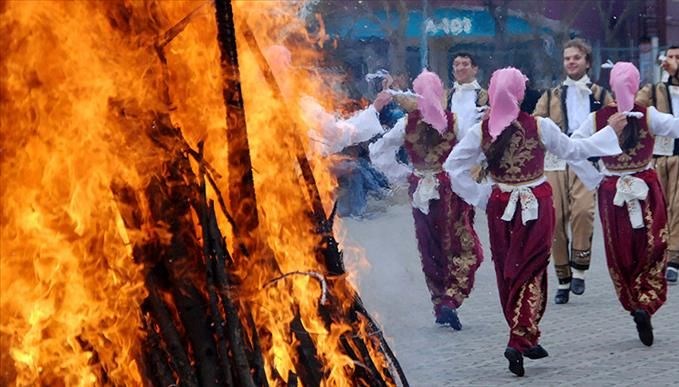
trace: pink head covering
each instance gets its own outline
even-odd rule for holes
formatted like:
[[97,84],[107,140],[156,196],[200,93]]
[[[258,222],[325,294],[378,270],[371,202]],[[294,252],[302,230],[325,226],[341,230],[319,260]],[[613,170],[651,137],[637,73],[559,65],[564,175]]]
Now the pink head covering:
[[445,130],[447,126],[447,120],[442,105],[443,91],[444,91],[442,82],[437,75],[424,69],[413,82],[413,88],[415,93],[419,94],[417,101],[418,108],[422,114],[423,120],[429,124],[442,134]]
[[490,114],[489,121],[489,132],[493,140],[518,117],[520,109],[519,106],[524,97],[527,78],[516,68],[509,67],[497,70],[492,74],[489,89]]
[[638,90],[640,82],[640,74],[637,68],[632,63],[626,62],[617,62],[613,67],[610,74],[610,85],[615,97],[616,103],[617,101],[618,112],[628,112],[632,110],[634,105],[635,96]]

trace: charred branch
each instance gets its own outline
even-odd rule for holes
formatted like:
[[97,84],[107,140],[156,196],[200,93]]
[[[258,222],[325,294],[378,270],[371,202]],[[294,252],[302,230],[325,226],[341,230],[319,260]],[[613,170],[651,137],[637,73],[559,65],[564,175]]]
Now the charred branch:
[[215,4],[221,67],[224,77],[223,96],[227,112],[226,117],[229,175],[229,200],[234,211],[233,215],[244,233],[251,233],[258,226],[258,218],[251,160],[250,157],[245,115],[241,87],[232,5],[230,0],[215,0]]
[[[275,276],[274,283],[293,274],[313,275],[321,283],[322,295],[317,312],[323,319],[329,332],[333,322],[351,323],[356,333],[364,315],[369,323],[369,330],[379,331],[356,295],[351,311],[344,310],[334,291],[347,289],[342,254],[331,232],[335,209],[327,218],[310,163],[300,138],[294,137],[294,152],[301,170],[315,233],[323,238],[316,255],[320,270],[282,274],[272,252],[257,240],[254,233],[259,223],[238,64],[233,12],[230,1],[216,0],[215,5],[222,72],[224,76],[223,96],[226,107],[227,141],[229,149],[229,210],[213,177],[219,175],[203,158],[202,143],[194,151],[171,121],[167,62],[163,49],[200,12],[201,6],[159,37],[154,46],[162,67],[160,87],[167,92],[162,95],[168,107],[166,112],[153,112],[143,115],[144,129],[163,160],[162,172],[151,178],[146,187],[136,190],[120,180],[111,184],[123,221],[131,236],[142,235],[146,237],[132,241],[135,260],[143,265],[148,296],[142,306],[145,335],[141,354],[144,362],[143,371],[153,385],[231,385],[252,387],[267,385],[267,366],[277,385],[287,376],[287,385],[317,386],[323,383],[325,366],[321,363],[314,339],[304,327],[299,308],[294,304],[295,316],[289,323],[290,339],[295,341],[297,356],[294,373],[283,375],[264,362],[264,353],[271,350],[267,327],[260,326],[254,321],[249,300],[237,291],[245,282],[234,275],[236,265],[258,266]],[[377,343],[369,337],[356,334],[342,337],[339,350],[349,356],[356,365],[353,378],[357,385],[383,386],[396,384],[388,369],[378,369],[370,353],[385,353],[396,369],[403,385],[408,383],[380,333]],[[207,183],[211,186],[221,210],[232,227],[237,252],[249,258],[246,262],[232,259],[219,226],[214,202],[207,198]],[[280,97],[280,91],[251,31],[244,25],[245,36],[268,80]],[[141,231],[149,227],[161,231],[165,237],[148,236]],[[197,175],[192,169],[190,156],[198,162],[199,168]],[[148,208],[148,214],[142,217],[141,207]]]
[[169,386],[177,382],[176,378],[170,366],[170,360],[167,353],[163,348],[161,344],[162,340],[160,336],[154,328],[149,315],[143,316],[142,317],[146,337],[143,341],[142,346],[142,351],[144,370],[146,385],[155,386]]
[[[310,198],[313,216],[318,228],[316,231],[322,236],[322,242],[317,253],[321,256],[327,272],[331,275],[340,276],[345,273],[342,254],[332,232],[332,222],[336,209],[336,204],[329,219],[326,217],[314,176],[300,140],[297,136],[295,139],[297,160],[300,166],[307,191]],[[254,54],[265,79],[274,92],[276,98],[282,99],[281,91],[265,58],[260,49],[255,37],[245,21],[240,26],[249,48]],[[405,375],[384,338],[379,334],[380,342],[399,376],[403,385],[408,385]],[[357,294],[352,309],[359,311],[369,320],[372,325],[377,325],[365,309]],[[356,318],[351,320],[355,322]]]
[[191,12],[183,18],[177,23],[163,33],[158,39],[156,46],[161,49],[165,47],[169,43],[186,28],[191,21],[195,18],[200,15],[200,11],[202,11],[206,5],[210,4],[213,1],[205,1]]
[[170,356],[171,363],[174,367],[181,384],[187,386],[199,386],[197,378],[192,367],[187,353],[184,349],[180,335],[172,318],[158,291],[156,275],[151,271],[146,278],[146,287],[149,292],[149,295],[142,306],[142,310],[149,313],[158,326],[160,335]]
[[[224,331],[225,322],[222,317],[222,313],[219,307],[219,303],[214,272],[215,260],[214,251],[212,247],[214,243],[211,238],[208,230],[210,213],[213,212],[212,206],[207,204],[207,200],[205,182],[205,168],[203,163],[200,163],[199,172],[201,198],[200,207],[201,225],[203,240],[203,251],[205,260],[207,288],[213,327],[215,335],[220,367],[223,373],[224,381],[226,385],[233,385],[233,378],[229,361],[227,343]],[[203,148],[203,143],[198,143],[201,160],[202,162]]]
[[322,366],[317,357],[316,349],[310,336],[303,325],[298,310],[290,324],[290,328],[298,343],[297,352],[300,360],[297,366],[298,375],[302,382],[306,386],[319,386],[322,380]]

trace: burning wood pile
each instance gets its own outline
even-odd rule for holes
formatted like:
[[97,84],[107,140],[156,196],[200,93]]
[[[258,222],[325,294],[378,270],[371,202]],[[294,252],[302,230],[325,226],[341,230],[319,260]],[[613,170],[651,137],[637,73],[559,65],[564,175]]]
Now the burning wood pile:
[[[0,356],[2,385],[138,385],[170,386],[353,385],[376,386],[408,385],[402,370],[379,329],[348,280],[342,254],[333,235],[334,210],[326,207],[333,183],[322,160],[307,157],[297,111],[286,104],[258,42],[268,42],[264,32],[290,23],[290,2],[274,2],[244,3],[219,0],[196,7],[196,3],[116,2],[94,3],[14,3],[5,7],[0,31],[11,38],[0,47],[9,54],[2,67],[10,76],[3,84],[2,180],[14,182],[12,187],[3,186]],[[262,18],[263,9],[276,17]],[[199,86],[208,79],[212,86]]]

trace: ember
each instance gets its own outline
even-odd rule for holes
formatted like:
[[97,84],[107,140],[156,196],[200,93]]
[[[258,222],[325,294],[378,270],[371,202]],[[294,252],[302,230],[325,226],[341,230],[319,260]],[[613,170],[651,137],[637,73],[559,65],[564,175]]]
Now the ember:
[[[2,385],[275,385],[407,385],[407,381],[381,333],[348,280],[341,253],[333,234],[332,179],[326,171],[330,160],[315,158],[305,148],[306,126],[293,102],[284,100],[260,48],[277,42],[274,34],[282,30],[295,36],[294,57],[312,64],[319,60],[315,48],[327,38],[323,32],[309,33],[296,17],[297,5],[292,2],[146,2],[19,2],[4,4],[0,23],[3,79],[2,88],[2,187],[0,359]],[[296,94],[312,95],[331,108],[335,103],[319,77],[304,73],[289,80]]]

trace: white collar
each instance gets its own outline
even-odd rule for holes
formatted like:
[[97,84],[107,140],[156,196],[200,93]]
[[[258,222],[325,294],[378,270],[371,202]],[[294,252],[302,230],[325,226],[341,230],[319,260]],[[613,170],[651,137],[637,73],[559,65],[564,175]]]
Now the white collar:
[[568,77],[564,80],[562,84],[569,87],[576,87],[578,91],[580,91],[585,94],[590,95],[592,94],[591,90],[588,84],[591,83],[590,79],[586,73],[583,77],[576,81]]
[[456,81],[454,83],[453,87],[456,91],[459,90],[477,90],[482,88],[476,79],[475,78],[472,82],[461,84]]

